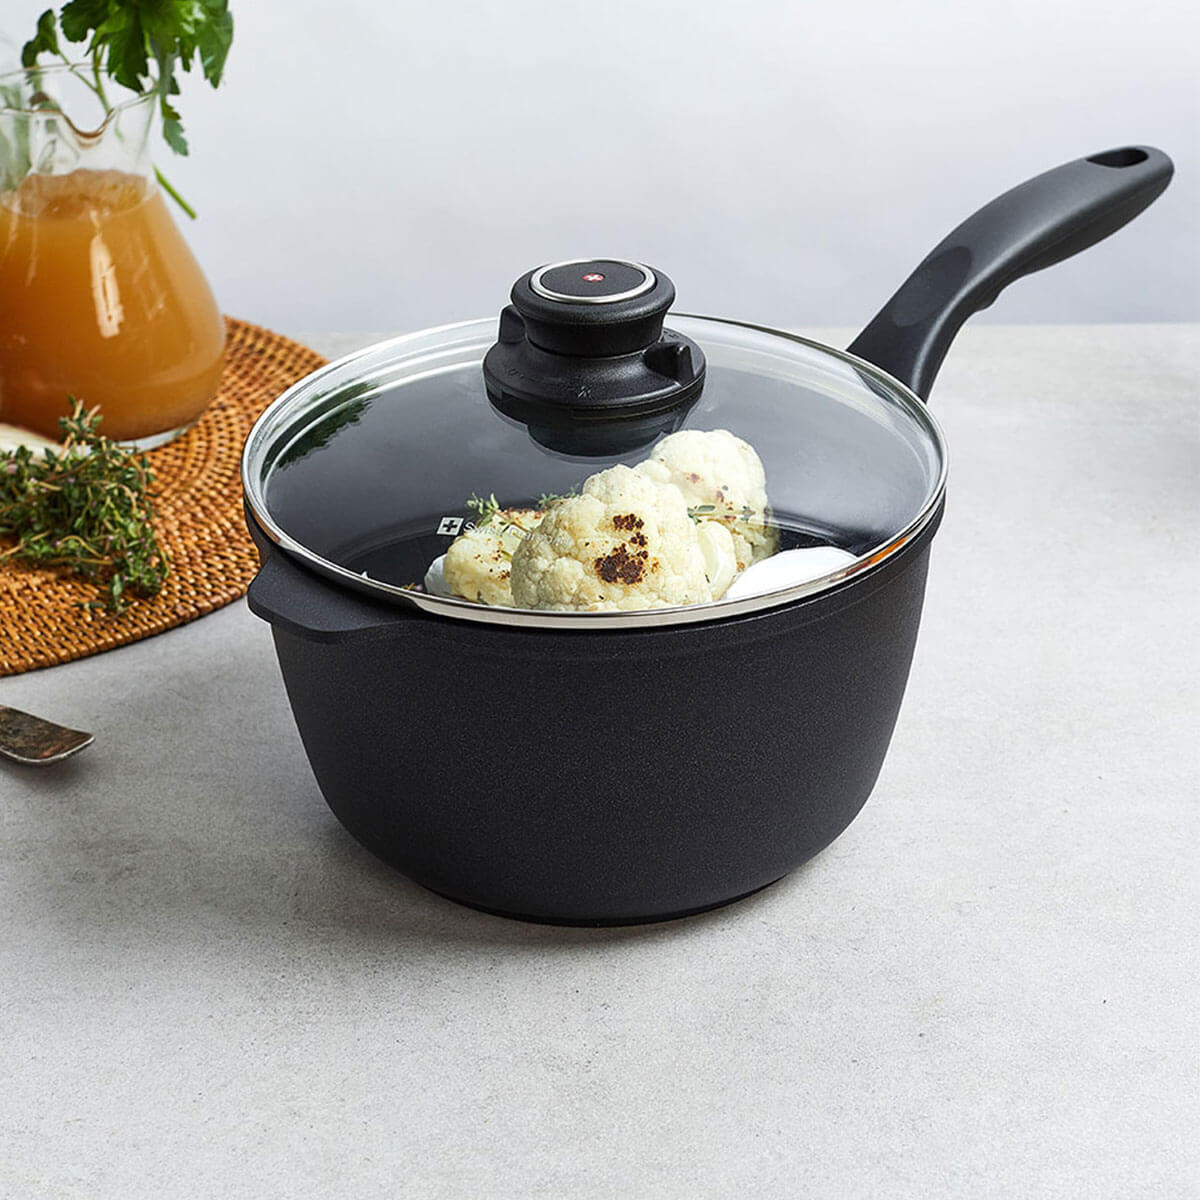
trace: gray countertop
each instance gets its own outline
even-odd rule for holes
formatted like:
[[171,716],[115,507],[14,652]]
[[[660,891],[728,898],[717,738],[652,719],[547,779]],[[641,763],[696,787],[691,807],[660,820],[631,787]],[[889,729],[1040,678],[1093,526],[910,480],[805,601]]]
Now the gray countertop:
[[[765,1197],[1195,1197],[1200,1186],[1197,1011],[1198,589],[1200,582],[1200,326],[980,327],[963,332],[933,397],[951,447],[950,506],[934,547],[927,607],[910,685],[887,764],[867,808],[832,848],[776,886],[724,910],[664,925],[591,931],[524,925],[460,908],[405,881],[357,846],[327,811],[305,764],[266,631],[241,602],[176,631],[78,663],[0,681],[0,700],[97,733],[95,746],[62,766],[35,771],[0,765],[0,1190],[2,1197]],[[345,337],[311,336],[321,350],[348,348]]]

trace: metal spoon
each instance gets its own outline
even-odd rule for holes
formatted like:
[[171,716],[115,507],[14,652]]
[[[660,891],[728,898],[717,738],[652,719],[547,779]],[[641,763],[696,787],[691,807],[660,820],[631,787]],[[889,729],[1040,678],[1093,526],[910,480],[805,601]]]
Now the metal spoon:
[[94,734],[67,728],[19,710],[0,705],[0,755],[25,765],[46,765],[63,760],[90,745],[94,739]]

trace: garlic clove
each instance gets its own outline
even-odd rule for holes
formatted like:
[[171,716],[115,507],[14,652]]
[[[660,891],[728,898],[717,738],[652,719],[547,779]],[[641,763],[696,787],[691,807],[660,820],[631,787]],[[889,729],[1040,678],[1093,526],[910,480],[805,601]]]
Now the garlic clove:
[[697,528],[697,534],[703,558],[705,574],[709,583],[713,600],[721,599],[737,573],[737,563],[734,545],[730,532],[723,524],[713,521],[702,521]]
[[441,555],[431,563],[424,577],[424,586],[427,593],[433,595],[448,598],[456,598],[446,582],[444,571],[445,555]]
[[761,595],[818,579],[855,561],[853,554],[832,546],[818,546],[784,551],[751,565],[735,579],[724,595],[724,600],[738,599]]

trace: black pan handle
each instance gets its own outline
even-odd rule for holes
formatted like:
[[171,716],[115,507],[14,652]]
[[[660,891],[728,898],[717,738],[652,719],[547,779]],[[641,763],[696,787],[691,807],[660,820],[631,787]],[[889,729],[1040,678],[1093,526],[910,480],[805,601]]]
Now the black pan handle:
[[1150,146],[1128,146],[1077,159],[1037,176],[1001,195],[962,223],[930,253],[851,345],[848,351],[880,367],[926,399],[953,338],[969,315],[989,306],[1009,283],[1085,250],[1115,232],[1147,208],[1166,189],[1174,170],[1170,157]]
[[421,620],[419,614],[406,612],[398,607],[376,602],[344,587],[323,579],[294,561],[287,553],[270,544],[264,547],[260,541],[261,565],[247,592],[249,610],[273,626],[311,641],[338,642],[396,634],[397,627]]

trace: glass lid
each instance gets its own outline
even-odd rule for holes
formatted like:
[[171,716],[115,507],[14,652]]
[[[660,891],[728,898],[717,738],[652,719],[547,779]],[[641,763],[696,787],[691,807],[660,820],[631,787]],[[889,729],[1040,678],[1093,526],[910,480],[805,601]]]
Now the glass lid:
[[880,564],[932,518],[945,487],[945,454],[939,427],[915,395],[869,364],[802,338],[731,321],[668,312],[675,290],[662,272],[623,260],[595,259],[544,267],[521,277],[502,316],[402,336],[332,363],[294,385],[262,415],[247,438],[242,477],[250,513],[267,536],[314,569],[356,590],[452,618],[583,630],[719,619],[800,599]]

